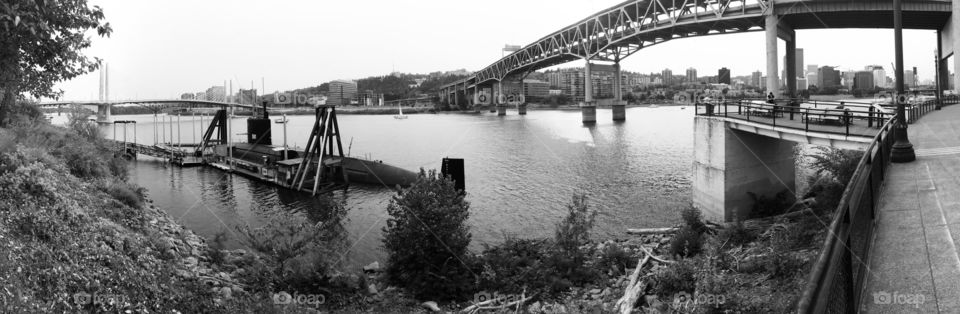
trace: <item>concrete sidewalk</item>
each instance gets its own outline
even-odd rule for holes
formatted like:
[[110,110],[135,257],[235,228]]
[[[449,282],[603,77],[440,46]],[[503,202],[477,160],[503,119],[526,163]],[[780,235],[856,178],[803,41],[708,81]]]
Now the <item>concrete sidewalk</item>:
[[928,114],[909,127],[909,136],[918,156],[916,162],[890,165],[882,191],[875,240],[870,262],[870,267],[860,309],[866,313],[960,313],[960,256],[958,252],[960,236],[960,105],[952,105]]

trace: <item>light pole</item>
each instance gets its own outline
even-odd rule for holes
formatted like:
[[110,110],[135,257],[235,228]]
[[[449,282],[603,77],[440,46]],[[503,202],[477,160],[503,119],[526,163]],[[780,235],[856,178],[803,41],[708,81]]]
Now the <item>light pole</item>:
[[916,160],[914,149],[908,138],[907,125],[905,113],[905,103],[907,98],[904,92],[903,54],[902,31],[902,7],[901,0],[894,0],[894,20],[895,42],[895,67],[896,87],[897,93],[895,101],[897,102],[897,116],[893,131],[895,142],[892,147],[891,158],[891,162],[904,163]]

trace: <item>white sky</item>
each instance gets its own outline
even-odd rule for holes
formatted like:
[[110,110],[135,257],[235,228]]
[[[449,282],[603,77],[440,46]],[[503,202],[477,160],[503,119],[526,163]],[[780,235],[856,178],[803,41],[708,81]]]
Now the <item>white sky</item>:
[[[389,74],[393,70],[408,73],[424,73],[465,68],[473,72],[500,58],[504,44],[525,45],[596,12],[622,2],[618,0],[489,0],[481,2],[454,0],[230,1],[164,1],[90,0],[91,4],[101,6],[115,33],[109,38],[95,37],[93,46],[85,54],[104,58],[110,65],[111,99],[179,97],[182,92],[197,92],[232,79],[236,91],[238,84],[248,89],[252,82],[258,90],[264,77],[266,92],[313,86],[335,79],[352,79]],[[756,70],[765,72],[763,32],[678,39],[644,49],[622,62],[623,70],[650,73],[669,68],[679,75],[688,67],[697,68],[700,76],[715,75],[719,67],[729,67],[733,76],[746,75]],[[805,48],[805,64],[832,65],[845,69],[860,69],[869,64],[881,64],[892,78],[893,46],[893,29],[798,30],[798,48]],[[924,30],[904,30],[905,67],[917,66],[921,80],[933,79],[933,63],[937,32]],[[96,99],[98,91],[98,73],[92,73],[57,85],[65,91],[64,100]],[[582,62],[572,62],[560,67],[582,66]],[[785,50],[782,40],[779,50],[781,56]]]

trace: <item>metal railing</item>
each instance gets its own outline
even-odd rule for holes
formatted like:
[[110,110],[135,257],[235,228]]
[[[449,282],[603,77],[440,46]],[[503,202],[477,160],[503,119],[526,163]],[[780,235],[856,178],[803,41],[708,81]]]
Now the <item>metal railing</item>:
[[[812,131],[850,136],[850,126],[854,124],[855,120],[866,121],[867,126],[880,128],[893,115],[882,108],[871,103],[838,101],[805,101],[801,103],[796,100],[788,99],[779,99],[770,104],[767,100],[750,99],[741,99],[732,101],[712,102],[701,102],[695,104],[695,114],[706,116],[719,116],[769,125],[798,128],[802,127],[805,132],[811,132],[811,123],[816,128]],[[797,120],[800,124],[792,123]]]
[[843,193],[819,256],[811,271],[809,279],[798,303],[797,313],[855,313],[860,304],[862,288],[868,275],[866,271],[868,266],[876,217],[882,184],[890,160],[889,156],[894,142],[893,126],[897,117],[885,123],[866,150]]

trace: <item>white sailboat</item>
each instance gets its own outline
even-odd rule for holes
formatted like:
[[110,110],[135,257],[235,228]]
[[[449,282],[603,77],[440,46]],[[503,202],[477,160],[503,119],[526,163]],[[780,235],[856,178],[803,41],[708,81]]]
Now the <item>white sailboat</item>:
[[400,104],[398,104],[398,108],[399,114],[394,116],[395,119],[406,119],[409,117],[405,115],[404,115],[402,111],[402,108]]

